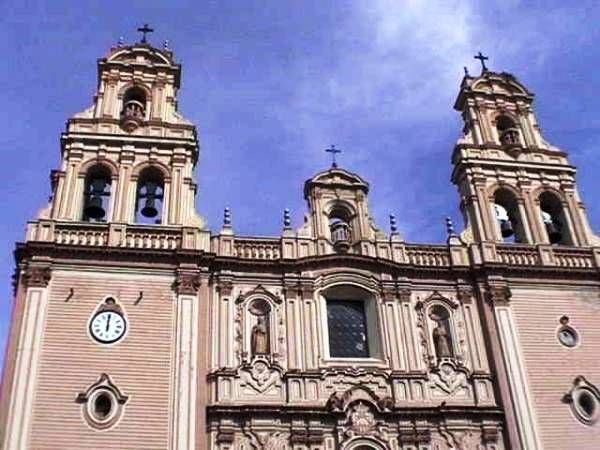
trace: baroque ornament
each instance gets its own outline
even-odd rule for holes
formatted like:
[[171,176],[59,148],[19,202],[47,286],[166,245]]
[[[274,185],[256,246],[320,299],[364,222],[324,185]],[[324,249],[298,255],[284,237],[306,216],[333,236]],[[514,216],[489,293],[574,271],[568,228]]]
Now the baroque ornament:
[[265,393],[269,391],[273,388],[281,386],[281,374],[279,369],[269,364],[268,361],[261,359],[257,359],[249,366],[245,367],[240,370],[242,380],[256,392],[259,393]]
[[438,388],[446,394],[451,396],[468,389],[468,385],[466,373],[462,370],[455,368],[454,365],[449,362],[442,362],[436,370],[435,368],[431,375],[432,387]]

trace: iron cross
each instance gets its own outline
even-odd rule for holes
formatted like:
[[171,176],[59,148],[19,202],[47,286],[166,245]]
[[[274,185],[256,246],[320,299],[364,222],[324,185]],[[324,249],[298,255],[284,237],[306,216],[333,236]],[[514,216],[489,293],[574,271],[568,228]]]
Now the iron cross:
[[475,55],[474,58],[480,60],[482,67],[482,72],[484,72],[488,70],[485,64],[485,61],[489,59],[489,57],[485,56],[479,51],[478,55]]
[[336,154],[341,153],[342,150],[341,149],[337,149],[336,150],[335,145],[332,144],[329,149],[325,149],[326,152],[331,153],[332,157],[332,167],[335,168],[337,167],[336,158]]
[[142,38],[141,43],[147,43],[147,33],[150,33],[154,31],[154,29],[150,28],[148,24],[144,24],[144,26],[137,29],[137,31],[138,31],[144,34]]

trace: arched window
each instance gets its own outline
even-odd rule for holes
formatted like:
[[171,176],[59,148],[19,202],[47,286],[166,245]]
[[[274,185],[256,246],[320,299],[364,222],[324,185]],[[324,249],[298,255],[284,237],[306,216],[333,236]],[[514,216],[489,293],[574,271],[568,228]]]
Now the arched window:
[[136,129],[145,119],[147,100],[145,91],[139,87],[132,87],[126,91],[123,100],[123,107],[121,113],[121,122],[124,128],[128,130]]
[[440,305],[433,305],[429,311],[429,317],[435,324],[431,331],[431,335],[436,355],[438,361],[442,358],[453,358],[455,355],[452,335],[451,318],[448,309]]
[[573,245],[573,240],[568,227],[564,209],[561,200],[553,193],[547,191],[542,193],[539,198],[541,212],[541,216],[548,239],[551,244],[556,244]]
[[516,124],[511,117],[504,115],[500,115],[496,120],[496,125],[500,142],[502,145],[511,146],[520,144],[519,137],[519,133],[517,129]]
[[347,209],[342,206],[335,206],[328,215],[329,223],[329,227],[331,235],[331,240],[336,250],[340,252],[347,252],[350,247],[352,239],[352,229],[351,225],[352,215]]
[[107,220],[107,213],[110,201],[111,187],[111,174],[108,168],[102,165],[95,165],[89,169],[86,175],[84,189],[84,195],[83,220],[91,222],[103,222]]
[[521,219],[517,200],[515,196],[511,191],[504,189],[499,189],[494,195],[494,211],[496,220],[498,224],[502,240],[507,243],[522,243],[526,242],[526,238],[523,221]]
[[336,285],[325,290],[322,294],[326,304],[327,320],[327,329],[329,354],[330,358],[360,358],[377,357],[380,352],[380,348],[376,300],[370,292],[352,285]]
[[161,171],[153,167],[144,170],[140,173],[137,190],[136,209],[136,215],[135,219],[137,223],[160,224],[162,215],[164,192],[164,180]]

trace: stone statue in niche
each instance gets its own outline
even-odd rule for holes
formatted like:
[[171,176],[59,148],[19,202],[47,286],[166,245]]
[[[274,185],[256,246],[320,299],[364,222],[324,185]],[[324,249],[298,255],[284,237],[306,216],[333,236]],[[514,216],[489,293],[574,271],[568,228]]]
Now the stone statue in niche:
[[270,340],[268,322],[268,316],[262,315],[257,317],[257,323],[253,326],[251,334],[251,348],[253,356],[262,355],[266,355],[270,353]]
[[432,308],[429,316],[436,324],[436,325],[432,332],[432,337],[437,358],[449,358],[453,357],[452,342],[449,324],[449,314],[447,310],[439,305]]
[[269,355],[271,352],[271,346],[270,325],[269,321],[271,310],[269,303],[264,299],[257,299],[249,305],[249,311],[256,319],[256,323],[252,326],[250,334],[250,346],[251,354],[253,357],[261,355]]

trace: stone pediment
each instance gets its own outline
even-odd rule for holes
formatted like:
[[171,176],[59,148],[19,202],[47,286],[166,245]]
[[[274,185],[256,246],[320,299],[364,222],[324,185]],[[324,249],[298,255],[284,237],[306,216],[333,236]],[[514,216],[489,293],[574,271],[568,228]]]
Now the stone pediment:
[[304,194],[306,198],[310,189],[317,186],[321,187],[340,188],[362,190],[367,193],[369,189],[369,184],[358,175],[340,168],[332,168],[326,171],[321,172],[305,182]]
[[469,95],[477,94],[496,95],[521,98],[527,102],[532,102],[534,94],[519,82],[514,75],[504,72],[498,73],[487,71],[476,77],[466,76],[463,80],[460,92],[453,107],[457,110],[461,110],[465,100]]
[[114,62],[137,63],[153,65],[157,64],[166,65],[175,65],[170,52],[160,50],[145,44],[135,44],[137,45],[120,47],[113,50],[106,59],[106,62],[110,63]]

